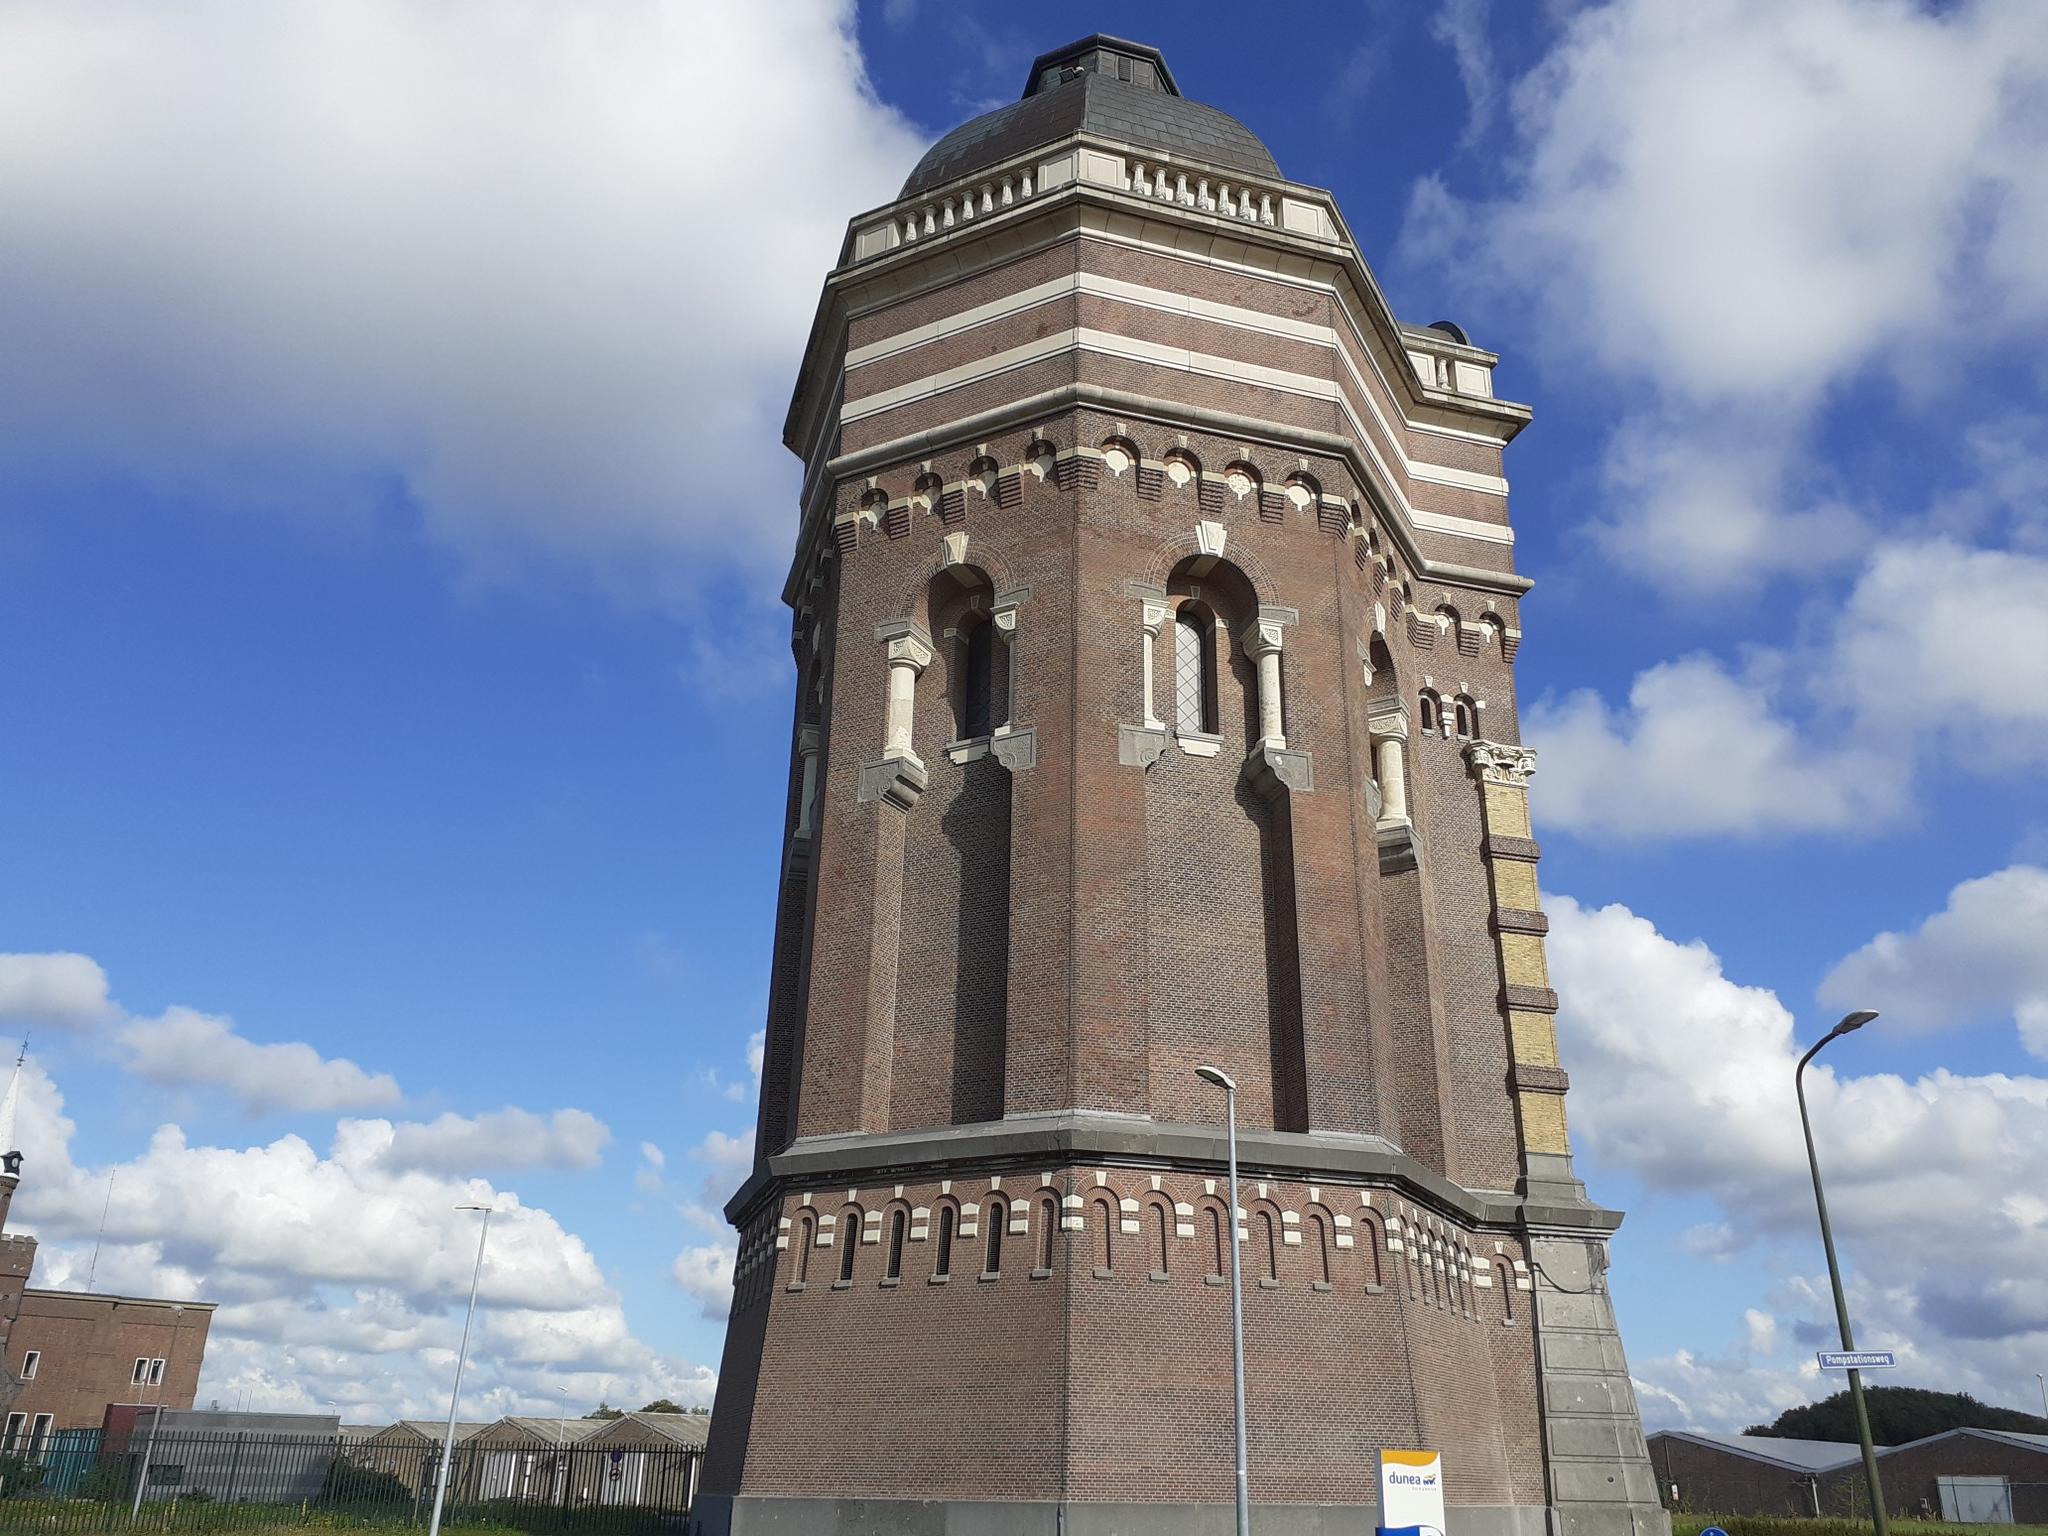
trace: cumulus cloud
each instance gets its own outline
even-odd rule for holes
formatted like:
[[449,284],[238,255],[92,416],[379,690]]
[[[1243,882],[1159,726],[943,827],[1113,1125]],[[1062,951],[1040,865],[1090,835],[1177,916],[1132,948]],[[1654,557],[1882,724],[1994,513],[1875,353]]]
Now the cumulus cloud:
[[[1735,1367],[1696,1355],[1634,1363],[1637,1374],[1685,1404],[1664,1420],[1738,1427],[1800,1384],[1792,1351],[1810,1347],[1811,1327],[1829,1318],[1824,1279],[1817,1279],[1812,1198],[1792,1087],[1803,1032],[1773,992],[1733,981],[1705,943],[1674,941],[1622,905],[1592,909],[1562,897],[1550,902],[1552,972],[1564,1006],[1558,1020],[1564,1062],[1573,1075],[1573,1141],[1589,1169],[1633,1175],[1647,1190],[1642,1204],[1682,1197],[1710,1204],[1725,1253],[1768,1252],[1770,1265],[1794,1276],[1773,1294],[1770,1339],[1751,1321],[1732,1316],[1729,1354],[1748,1383],[1715,1408],[1700,1389],[1699,1371],[1727,1384]],[[1903,1351],[1902,1380],[1971,1389],[1993,1400],[2017,1401],[2033,1381],[2015,1363],[2048,1347],[2048,1209],[2026,1173],[2048,1156],[2048,1078],[1997,1073],[1854,1074],[1843,1051],[1807,1070],[1807,1093],[1828,1179],[1830,1212],[1854,1282],[1861,1341]]]
[[[1534,788],[1543,822],[1566,832],[1644,839],[1870,831],[1911,810],[1915,790],[1933,767],[1983,773],[2030,767],[2048,747],[2048,558],[2021,551],[1978,549],[1938,537],[1891,541],[1871,553],[1834,618],[1793,646],[1752,649],[1743,676],[1703,653],[1656,665],[1637,674],[1624,707],[1588,689],[1536,700],[1526,712],[1526,734],[1544,757]],[[1978,672],[1985,635],[1996,635],[2001,660],[1992,686],[1958,686]]]
[[1905,797],[1905,762],[1898,755],[1853,746],[1818,746],[1809,737],[1803,714],[1767,681],[1736,678],[1711,656],[1697,655],[1654,666],[1635,677],[1626,707],[1612,707],[1593,690],[1577,690],[1559,699],[1539,699],[1527,712],[1526,734],[1540,750],[1542,768],[1531,786],[1540,823],[1576,833],[1648,840],[1708,836],[1769,837],[1792,832],[1848,831],[1896,813]]
[[104,970],[88,956],[74,953],[0,953],[0,1022],[76,1027],[98,1023],[110,1012],[108,984]]
[[486,1169],[541,1168],[587,1169],[597,1167],[612,1133],[595,1115],[576,1108],[560,1109],[545,1117],[514,1106],[472,1117],[445,1112],[431,1122],[394,1125],[387,1160],[395,1167],[421,1169],[449,1174],[467,1174]]
[[478,1386],[469,1403],[492,1411],[550,1411],[559,1405],[553,1384],[567,1379],[593,1400],[610,1380],[618,1395],[668,1395],[689,1404],[709,1402],[711,1372],[661,1353],[637,1338],[589,1248],[548,1213],[501,1185],[408,1167],[392,1155],[398,1129],[381,1120],[343,1121],[324,1152],[299,1135],[247,1147],[196,1145],[174,1124],[160,1128],[140,1155],[110,1166],[82,1167],[72,1162],[73,1129],[55,1084],[32,1062],[25,1074],[19,1115],[26,1170],[10,1224],[40,1238],[39,1284],[80,1285],[112,1174],[112,1193],[96,1280],[101,1289],[219,1301],[200,1396],[231,1400],[246,1390],[271,1407],[343,1401],[362,1414],[431,1413],[444,1396],[477,1242],[476,1217],[456,1213],[458,1203],[493,1205],[475,1356]]
[[1876,999],[1888,1025],[1915,1030],[1935,1030],[2002,1016],[2013,1018],[2030,1053],[2048,1059],[2048,877],[2048,871],[2034,865],[2017,865],[1954,886],[1944,907],[1910,933],[1884,932],[1839,962],[1823,981],[1819,996],[1833,1007],[1848,1008]]
[[[1786,7],[1767,0],[1617,0],[1580,9],[1512,94],[1517,149],[1510,191],[1494,201],[1463,199],[1439,176],[1414,188],[1403,238],[1407,259],[1483,290],[1532,302],[1544,352],[1628,388],[1631,403],[1609,450],[1607,508],[1597,528],[1610,555],[1668,589],[1703,592],[1841,555],[1859,540],[1858,517],[1799,472],[1812,423],[1839,389],[1878,369],[1925,390],[1956,332],[2032,328],[2048,317],[2048,271],[2038,258],[2048,221],[2048,122],[2034,107],[2048,81],[2048,39],[2029,0],[1991,0],[1945,8],[1835,0]],[[1711,495],[1687,474],[1717,465]]]
[[149,0],[85,0],[75,5],[0,9],[0,315],[0,388],[12,428],[0,446],[0,491],[80,463],[266,510],[321,511],[399,499],[481,570],[541,559],[672,584],[707,562],[768,559],[786,539],[794,477],[777,437],[822,272],[836,256],[848,210],[889,199],[922,143],[866,83],[849,0],[706,6],[648,0],[579,8],[535,0],[329,0],[164,7]]
[[228,1020],[175,1006],[156,1018],[129,1020],[118,1029],[115,1038],[126,1054],[125,1068],[134,1075],[161,1086],[203,1088],[224,1092],[250,1113],[290,1110],[318,1112],[370,1108],[396,1103],[401,1096],[397,1081],[387,1073],[369,1073],[346,1059],[326,1058],[304,1042],[258,1043],[239,1035]]
[[700,1305],[703,1317],[720,1321],[728,1316],[731,1301],[736,1255],[736,1243],[693,1245],[680,1253],[673,1262],[672,1275],[676,1283]]

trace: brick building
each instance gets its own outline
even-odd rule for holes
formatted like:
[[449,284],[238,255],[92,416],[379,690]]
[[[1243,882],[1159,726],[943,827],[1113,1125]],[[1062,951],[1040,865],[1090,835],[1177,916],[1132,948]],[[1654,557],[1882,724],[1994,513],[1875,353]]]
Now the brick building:
[[[824,291],[785,432],[807,469],[788,598],[798,679],[756,1168],[728,1207],[741,1247],[697,1530],[1140,1532],[1226,1529],[1233,1485],[1227,1243],[1245,1255],[1253,1500],[1262,1531],[1368,1529],[1381,1447],[1441,1449],[1454,1534],[1594,1536],[1665,1528],[1603,1279],[1616,1214],[1589,1202],[1571,1167],[1526,790],[1534,756],[1518,744],[1513,662],[1522,634],[1502,453],[1531,413],[1492,394],[1494,357],[1446,321],[1418,328],[1393,317],[1330,195],[1290,181],[1244,125],[1185,98],[1157,50],[1097,36],[1037,59],[1020,99],[941,138],[890,205],[855,217]],[[1221,1095],[1194,1075],[1209,1062],[1240,1084],[1242,1207],[1225,1210]]]
[[[1962,1523],[1990,1522],[2048,1525],[2048,1436],[2007,1430],[1959,1428],[1887,1449],[1879,1455],[1880,1478],[1888,1511],[1899,1518],[1934,1517]],[[1821,1482],[1821,1508],[1828,1514],[1867,1514],[1868,1498],[1858,1465],[1832,1471]]]
[[[38,1451],[55,1430],[101,1427],[111,1405],[129,1404],[176,1409],[192,1408],[214,1306],[201,1301],[174,1301],[30,1287],[37,1244],[34,1237],[4,1232],[24,1160],[18,1149],[0,1156],[0,1416],[0,1454]],[[19,1062],[0,1102],[0,1147],[13,1148],[21,1066]]]
[[[1648,1437],[1648,1449],[1663,1498],[1672,1509],[1705,1514],[1808,1517],[1834,1511],[1823,1495],[1823,1479],[1832,1473],[1847,1472],[1859,1485],[1864,1473],[1858,1444],[1747,1435],[1663,1431]],[[1827,1481],[1830,1492],[1841,1485],[1837,1479]]]

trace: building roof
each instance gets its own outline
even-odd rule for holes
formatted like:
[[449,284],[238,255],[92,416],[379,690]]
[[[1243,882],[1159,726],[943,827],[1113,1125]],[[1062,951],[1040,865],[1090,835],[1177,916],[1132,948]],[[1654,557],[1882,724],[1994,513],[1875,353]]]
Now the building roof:
[[1861,1459],[1860,1447],[1854,1443],[1803,1440],[1766,1436],[1721,1434],[1693,1431],[1660,1431],[1650,1439],[1670,1438],[1700,1444],[1754,1460],[1808,1473],[1825,1471]]
[[903,187],[902,196],[911,196],[992,166],[1041,145],[1084,133],[1163,152],[1175,160],[1272,180],[1284,179],[1268,148],[1238,120],[1218,110],[1182,97],[1161,54],[1150,46],[1098,34],[1042,55],[1034,62],[1021,100],[975,118],[944,135],[921,159]]
[[481,1433],[492,1438],[523,1436],[545,1444],[577,1443],[602,1429],[609,1421],[580,1418],[508,1415],[484,1427]]
[[[387,1436],[396,1439],[412,1436],[439,1443],[444,1437],[447,1427],[446,1420],[406,1420],[402,1419],[374,1432],[372,1438],[381,1439]],[[459,1445],[489,1427],[489,1423],[480,1421],[459,1421],[456,1426],[456,1440]]]
[[630,1412],[604,1424],[599,1436],[605,1441],[662,1442],[686,1448],[701,1448],[707,1443],[710,1415],[701,1413]]
[[1898,1446],[1879,1448],[1885,1454],[1928,1445],[1943,1440],[1959,1436],[1971,1436],[1995,1441],[2048,1456],[2048,1435],[1998,1429],[1964,1426],[1917,1439]]

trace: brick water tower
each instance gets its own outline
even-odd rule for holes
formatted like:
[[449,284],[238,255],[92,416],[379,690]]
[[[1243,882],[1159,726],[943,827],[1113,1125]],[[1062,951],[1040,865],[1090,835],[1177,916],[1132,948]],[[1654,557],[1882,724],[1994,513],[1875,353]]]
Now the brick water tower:
[[[1370,1530],[1381,1447],[1442,1451],[1452,1536],[1625,1536],[1665,1530],[1603,1275],[1617,1214],[1590,1203],[1572,1172],[1513,674],[1522,631],[1502,454],[1531,413],[1493,395],[1494,358],[1453,325],[1396,319],[1329,194],[1291,181],[1244,125],[1184,97],[1157,49],[1097,36],[1038,58],[1019,100],[947,134],[912,171],[897,202],[854,218],[820,304],[785,433],[808,471],[788,588],[798,680],[756,1168],[727,1209],[742,1236],[699,1520],[704,1533],[961,1532],[1063,1536],[1228,1531],[1233,1488],[1228,1243],[1244,1255],[1253,1525],[1273,1533]],[[1208,1063],[1241,1085],[1243,1205],[1226,1210],[1221,1094],[1195,1074]]]

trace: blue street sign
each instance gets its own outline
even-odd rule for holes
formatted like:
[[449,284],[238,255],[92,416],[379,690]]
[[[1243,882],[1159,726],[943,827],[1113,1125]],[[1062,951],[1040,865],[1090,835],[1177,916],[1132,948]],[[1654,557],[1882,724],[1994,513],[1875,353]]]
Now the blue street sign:
[[1700,1536],[1728,1536],[1727,1532],[1721,1528],[1716,1526],[1710,1526],[1705,1528],[1701,1531]]
[[1816,1354],[1820,1368],[1827,1370],[1866,1369],[1894,1368],[1897,1362],[1893,1351],[1861,1351],[1831,1352],[1823,1351]]

